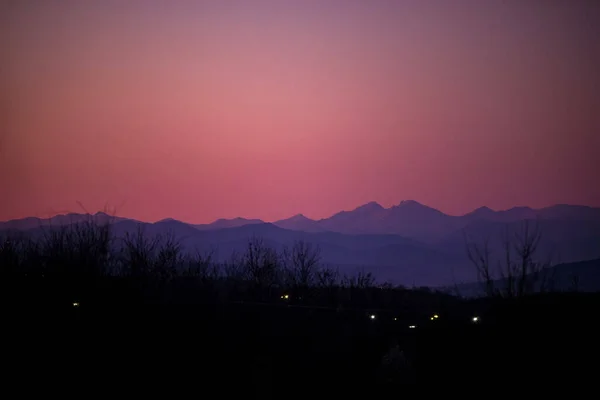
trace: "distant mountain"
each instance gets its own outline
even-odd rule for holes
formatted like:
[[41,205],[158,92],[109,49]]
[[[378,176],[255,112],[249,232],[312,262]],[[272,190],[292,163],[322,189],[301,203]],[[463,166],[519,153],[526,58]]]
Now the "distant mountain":
[[370,202],[351,211],[343,211],[327,218],[316,221],[318,225],[329,231],[354,234],[362,233],[397,234],[431,243],[441,240],[474,223],[491,222],[508,224],[528,220],[558,220],[575,224],[593,221],[600,222],[600,208],[571,205],[557,205],[540,209],[533,209],[529,207],[514,207],[507,210],[495,211],[487,207],[482,207],[461,216],[452,216],[435,209],[412,200],[406,200],[387,209],[375,202]]
[[412,200],[403,201],[398,205],[394,206],[387,210],[387,232],[393,233],[415,238],[426,241],[431,241],[441,237],[455,230],[464,224],[459,218],[445,214],[435,209],[421,204]]
[[3,222],[0,222],[0,230],[28,230],[41,227],[60,226],[68,225],[81,222],[87,222],[89,221],[102,224],[108,222],[112,223],[116,222],[130,220],[126,218],[110,215],[103,212],[98,212],[95,214],[79,214],[77,213],[61,214],[48,218],[27,217],[27,218],[11,220]]
[[[495,211],[487,207],[481,207],[462,216],[452,216],[413,200],[405,200],[389,208],[385,208],[376,202],[369,202],[350,211],[341,211],[327,218],[316,220],[310,219],[301,214],[285,219],[273,222],[274,225],[285,229],[309,232],[322,232],[326,231],[351,234],[392,234],[404,236],[431,243],[441,240],[470,225],[485,222],[510,224],[528,219],[547,220],[579,223],[600,222],[600,208],[562,204],[539,209],[533,209],[529,207],[516,207],[506,210]],[[58,215],[49,219],[29,218],[4,222],[0,222],[0,230],[11,229],[23,230],[30,229],[43,225],[62,225],[90,219],[105,221],[119,222],[127,218],[113,217],[103,213],[91,214],[76,214]],[[234,219],[220,219],[208,224],[189,224],[199,230],[209,230],[224,229],[264,223],[261,219],[232,218]],[[174,221],[168,218],[158,222]]]
[[342,211],[328,218],[319,220],[318,224],[325,229],[329,231],[348,233],[389,233],[381,229],[382,224],[384,224],[387,210],[379,204],[375,202],[370,202],[351,211]]
[[250,237],[260,237],[268,245],[280,250],[299,239],[321,247],[323,263],[340,267],[346,272],[362,268],[373,273],[378,279],[410,285],[441,285],[457,282],[468,282],[474,280],[474,271],[466,256],[465,233],[470,241],[479,242],[488,237],[494,262],[503,259],[502,237],[508,233],[513,239],[526,219],[537,219],[542,236],[537,254],[544,262],[548,257],[554,262],[572,262],[600,258],[600,209],[582,206],[560,205],[539,209],[517,207],[502,211],[496,211],[483,207],[462,216],[451,216],[410,199],[387,209],[374,202],[315,221],[300,214],[270,224],[254,218],[220,219],[210,224],[194,225],[168,218],[154,223],[147,223],[100,213],[59,215],[48,219],[28,218],[0,223],[0,231],[13,230],[27,231],[33,234],[40,233],[40,228],[48,229],[84,221],[111,222],[113,232],[118,238],[142,228],[147,235],[173,235],[187,250],[213,251],[217,260],[225,261],[235,252],[244,252]]
[[[145,235],[151,236],[171,234],[182,245],[184,252],[211,252],[214,260],[223,262],[229,260],[233,253],[243,253],[247,248],[248,240],[254,237],[262,239],[264,244],[280,251],[286,246],[292,246],[297,240],[303,240],[321,249],[321,263],[339,269],[341,274],[350,274],[362,269],[375,275],[378,280],[409,285],[440,285],[452,281],[455,271],[460,276],[472,276],[471,267],[461,268],[467,265],[463,257],[445,254],[414,240],[395,235],[351,235],[332,232],[306,232],[283,229],[269,223],[243,225],[239,227],[208,230],[200,230],[180,221],[172,220],[165,220],[154,223],[147,223],[131,220],[125,220],[114,223],[111,228],[116,238],[113,245],[121,247],[121,239],[128,233],[136,233],[140,228]],[[36,235],[42,231],[39,227],[27,232]]]
[[322,232],[326,230],[325,228],[320,225],[317,221],[310,219],[301,214],[298,214],[294,216],[286,219],[279,220],[273,223],[276,226],[284,229],[300,231],[309,232]]
[[[551,258],[553,262],[574,262],[589,259],[600,258],[600,222],[590,221],[552,219],[542,219],[529,225],[531,234],[537,225],[541,238],[537,250],[538,255],[545,258]],[[466,225],[434,243],[435,247],[445,252],[457,254],[465,251],[465,238],[468,242],[482,244],[484,240],[488,239],[492,257],[499,262],[505,254],[503,246],[503,241],[508,233],[508,238],[514,241],[515,237],[521,233],[522,221],[508,222],[502,222],[479,220]]]
[[264,221],[257,219],[247,219],[237,217],[239,218],[227,219],[219,219],[209,224],[198,224],[193,226],[198,229],[203,230],[224,229],[238,227],[246,225],[255,224],[263,224]]
[[353,234],[396,234],[429,242],[455,230],[462,225],[459,217],[449,216],[437,210],[419,203],[413,200],[405,200],[396,205],[386,209],[376,202],[370,202],[351,211],[343,211],[328,218],[317,221],[318,225],[330,231]]
[[[591,260],[559,264],[547,270],[534,282],[538,282],[537,289],[540,290],[540,283],[543,282],[546,290],[569,291],[594,292],[600,291],[600,258]],[[469,297],[476,296],[480,296],[485,294],[482,283],[476,282],[472,282],[443,288],[443,290],[453,293],[458,293],[463,296]],[[504,279],[499,279],[494,282],[494,287],[501,289],[507,287],[507,283]]]
[[536,210],[535,213],[538,218],[545,219],[565,220],[572,221],[591,221],[600,222],[600,208],[595,208],[587,206],[570,205],[561,204]]

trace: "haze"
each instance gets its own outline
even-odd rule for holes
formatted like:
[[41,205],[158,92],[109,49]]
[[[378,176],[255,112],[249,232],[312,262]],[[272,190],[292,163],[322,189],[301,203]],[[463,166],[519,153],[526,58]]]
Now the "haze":
[[451,214],[462,214],[484,205],[500,210],[519,205],[539,207],[560,203],[600,206],[599,163],[600,137],[600,3],[593,1],[373,1],[274,1],[0,1],[0,220],[78,210],[77,201],[93,212],[109,204],[117,207],[120,215],[150,221],[171,217],[196,224],[236,216],[272,221],[299,213],[318,219],[375,200],[386,207],[411,198]]

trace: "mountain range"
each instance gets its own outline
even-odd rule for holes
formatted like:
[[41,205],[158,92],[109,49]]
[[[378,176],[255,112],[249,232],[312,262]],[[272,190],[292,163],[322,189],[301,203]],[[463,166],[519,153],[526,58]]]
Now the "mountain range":
[[552,257],[555,262],[574,262],[600,258],[600,208],[562,204],[539,209],[517,207],[497,212],[484,206],[462,216],[450,215],[412,200],[408,200],[386,209],[376,202],[370,202],[352,210],[339,212],[328,218],[314,220],[300,214],[270,223],[257,219],[220,219],[208,224],[191,224],[169,218],[152,223],[108,215],[104,213],[58,215],[49,219],[29,218],[0,222],[0,230],[36,231],[42,226],[57,226],[80,222],[91,218],[99,222],[111,221],[114,234],[118,237],[143,225],[148,234],[171,233],[178,238],[186,249],[213,250],[217,259],[224,261],[234,252],[243,251],[249,238],[255,236],[262,237],[266,244],[278,249],[297,240],[304,240],[320,247],[323,263],[337,267],[343,272],[353,272],[360,268],[373,273],[378,279],[407,285],[438,286],[475,280],[475,273],[466,256],[465,237],[479,242],[486,238],[490,239],[492,254],[500,261],[502,253],[501,234],[517,232],[524,220],[536,220],[542,234],[538,253],[540,257]]

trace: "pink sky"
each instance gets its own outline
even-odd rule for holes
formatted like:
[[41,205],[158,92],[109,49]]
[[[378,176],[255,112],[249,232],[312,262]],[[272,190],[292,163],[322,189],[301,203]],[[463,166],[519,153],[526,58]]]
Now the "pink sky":
[[94,1],[25,0],[0,2],[0,220],[80,210],[79,201],[92,213],[109,204],[121,215],[151,221],[169,217],[196,223],[240,216],[271,221],[300,213],[316,219],[374,200],[387,207],[410,198],[452,214],[461,214],[483,205],[502,210],[517,205],[539,207],[560,203],[600,206],[600,45],[600,2],[571,0],[489,1],[314,0],[230,1]]

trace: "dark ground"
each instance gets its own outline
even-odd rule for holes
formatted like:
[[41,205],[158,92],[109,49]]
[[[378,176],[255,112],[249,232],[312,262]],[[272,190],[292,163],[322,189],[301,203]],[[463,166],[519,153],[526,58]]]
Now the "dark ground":
[[[105,388],[131,385],[139,390],[151,390],[155,385],[194,386],[201,393],[241,392],[253,396],[331,392],[340,395],[365,391],[374,394],[398,390],[404,384],[480,386],[571,384],[585,381],[594,374],[598,351],[598,315],[599,295],[542,295],[518,302],[469,301],[461,310],[444,310],[439,319],[431,322],[426,315],[395,314],[391,311],[343,310],[237,303],[226,304],[200,303],[151,305],[128,302],[116,296],[111,300],[81,302],[77,308],[61,295],[27,294],[21,299],[13,292],[3,303],[3,369],[6,382],[28,384],[50,380],[59,385],[89,384]],[[397,345],[403,351],[410,366],[384,367],[381,358]],[[470,321],[475,312],[481,318],[477,324]],[[409,324],[417,324],[417,329],[408,329]],[[369,316],[371,312],[377,315],[374,321]]]

